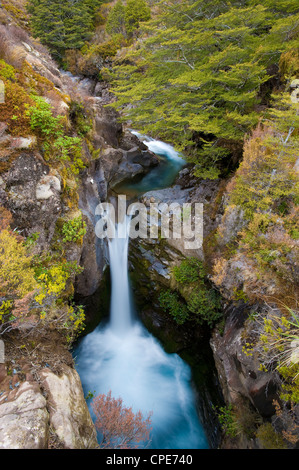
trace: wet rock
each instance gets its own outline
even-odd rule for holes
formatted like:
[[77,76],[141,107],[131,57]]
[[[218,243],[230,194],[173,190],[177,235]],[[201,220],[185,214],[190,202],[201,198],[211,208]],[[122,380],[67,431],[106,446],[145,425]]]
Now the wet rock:
[[144,174],[144,168],[139,164],[135,164],[127,162],[129,161],[123,160],[119,166],[117,171],[112,178],[109,183],[110,188],[114,188],[115,187],[122,182],[127,180],[133,178],[138,175]]
[[76,293],[81,296],[86,297],[93,295],[100,286],[103,276],[104,269],[107,264],[104,242],[96,237],[95,227],[89,218],[85,218],[86,224],[86,232],[80,258],[80,265],[85,269],[76,278],[76,286],[75,284]]
[[131,179],[138,175],[146,174],[152,166],[156,166],[159,162],[156,156],[150,152],[142,151],[138,148],[134,148],[129,151],[125,151],[120,148],[107,147],[102,153],[101,157],[96,162],[94,172],[95,180],[99,186],[99,193],[107,194],[107,187],[113,188],[125,180]]
[[34,51],[28,52],[26,56],[26,60],[32,67],[38,73],[43,76],[54,84],[58,89],[63,89],[63,82],[62,82],[59,70],[53,65],[53,61],[51,61],[50,56],[46,58],[42,56],[38,56]]
[[159,164],[159,160],[157,156],[153,153],[147,150],[141,150],[140,147],[135,147],[127,151],[126,156],[127,159],[129,163],[138,164],[142,166],[144,168],[148,168],[156,166]]
[[141,151],[146,151],[149,149],[148,148],[142,141],[138,139],[138,137],[127,130],[124,130],[119,140],[119,147],[123,149],[123,150],[130,151],[131,149],[135,149],[137,148]]
[[142,197],[142,201],[146,204],[150,203],[152,198],[155,202],[159,204],[161,203],[165,203],[169,204],[174,202],[182,205],[183,204],[189,201],[190,189],[182,189],[180,185],[176,185],[172,187],[159,190],[151,191],[144,193]]
[[103,171],[104,175],[107,182],[110,182],[111,180],[117,172],[120,164],[124,157],[123,150],[110,147],[104,151],[100,159],[96,162],[96,166],[95,170],[96,174],[95,176],[97,177],[97,172]]

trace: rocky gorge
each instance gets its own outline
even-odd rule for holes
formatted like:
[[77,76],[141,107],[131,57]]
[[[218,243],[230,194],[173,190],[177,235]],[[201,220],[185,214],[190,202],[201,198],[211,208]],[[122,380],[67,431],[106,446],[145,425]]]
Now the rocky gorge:
[[[166,351],[178,353],[191,365],[198,398],[198,408],[211,448],[233,448],[254,449],[265,448],[265,440],[255,431],[271,422],[276,432],[293,434],[289,446],[294,449],[298,444],[296,427],[298,408],[282,404],[280,397],[282,380],[276,370],[262,370],[259,356],[248,352],[257,337],[263,333],[263,325],[251,320],[256,315],[267,317],[270,308],[265,299],[279,294],[279,285],[274,281],[263,284],[252,267],[252,261],[232,244],[247,223],[242,210],[229,204],[229,192],[234,176],[228,179],[204,180],[194,177],[192,165],[186,164],[170,187],[148,191],[137,198],[148,207],[153,203],[203,203],[203,246],[197,250],[185,250],[183,240],[147,239],[129,245],[129,271],[139,314],[144,324],[162,343]],[[117,197],[119,186],[133,179],[137,181],[160,165],[160,157],[154,153],[119,121],[117,111],[107,106],[113,99],[105,83],[98,83],[92,79],[80,78],[60,70],[47,52],[28,37],[26,42],[10,25],[1,30],[10,47],[18,48],[19,60],[28,67],[21,80],[39,82],[39,93],[53,108],[55,116],[64,116],[71,135],[81,137],[83,166],[75,177],[45,157],[45,149],[35,134],[18,135],[0,113],[0,205],[12,215],[10,227],[26,240],[38,235],[32,244],[32,255],[44,260],[49,254],[55,256],[62,237],[60,230],[64,223],[82,215],[86,231],[81,240],[71,241],[64,246],[63,256],[67,263],[76,263],[81,269],[71,275],[66,284],[64,296],[72,295],[76,303],[86,306],[86,331],[90,331],[109,311],[109,260],[106,243],[95,235],[95,210],[98,204]],[[49,308],[48,323],[44,323],[36,301],[21,321],[16,313],[1,334],[5,348],[5,360],[0,365],[0,449],[90,449],[98,447],[95,427],[90,415],[71,351],[73,343],[65,340],[65,307]],[[173,274],[175,268],[191,256],[203,264],[206,272],[204,282],[207,290],[219,294],[221,315],[211,329],[205,324],[196,325],[191,319],[180,325],[162,307],[158,297],[163,290],[178,291],[182,302],[187,304],[190,293],[187,286],[180,285]],[[225,406],[238,409],[238,429],[233,435],[225,434],[219,420],[219,409]],[[214,271],[215,263],[226,256],[227,263],[222,271]],[[82,119],[90,125],[87,133],[82,133]],[[289,258],[289,265],[296,270],[296,260]],[[18,304],[18,312],[26,308]]]

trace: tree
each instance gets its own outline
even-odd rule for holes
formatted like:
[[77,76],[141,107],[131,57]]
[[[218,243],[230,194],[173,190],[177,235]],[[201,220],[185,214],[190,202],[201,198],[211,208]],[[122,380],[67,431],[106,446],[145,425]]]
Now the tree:
[[125,36],[126,36],[125,17],[125,8],[121,0],[118,0],[114,6],[110,11],[107,18],[106,29],[107,33],[112,34],[121,34]]
[[119,100],[114,104],[123,114],[124,120],[128,121],[140,131],[173,143],[179,150],[183,150],[190,162],[195,164],[195,175],[203,177],[218,177],[224,167],[229,167],[230,157],[234,154],[241,158],[243,138],[258,122],[262,109],[269,105],[272,84],[270,71],[277,69],[281,53],[295,47],[296,37],[298,33],[298,17],[289,1],[282,10],[274,0],[267,2],[267,7],[253,0],[226,2],[195,1],[187,0],[181,2],[173,1],[161,2],[157,7],[158,13],[153,19],[142,26],[143,35],[131,48],[115,59],[112,77],[113,90]]
[[106,27],[106,31],[110,34],[121,34],[125,37],[132,37],[134,33],[140,27],[140,22],[150,20],[151,12],[145,0],[128,0],[124,6],[122,0],[118,0],[114,6],[110,11],[107,20]]
[[87,2],[87,0],[67,0],[63,2],[59,0],[30,0],[28,6],[28,10],[31,15],[31,25],[34,36],[39,38],[41,42],[48,47],[57,60],[62,61],[66,50],[71,49],[80,49],[91,36],[93,25],[95,2]]
[[151,16],[150,8],[147,5],[145,0],[127,0],[125,12],[125,17],[126,29],[129,36],[132,36],[135,31],[139,28],[140,22],[149,20]]
[[96,396],[91,405],[96,417],[95,425],[102,437],[100,448],[120,449],[135,448],[139,448],[145,445],[150,440],[151,424],[151,412],[145,420],[141,412],[134,413],[131,408],[124,407],[122,398],[115,399],[111,395],[111,390],[107,395],[103,394]]

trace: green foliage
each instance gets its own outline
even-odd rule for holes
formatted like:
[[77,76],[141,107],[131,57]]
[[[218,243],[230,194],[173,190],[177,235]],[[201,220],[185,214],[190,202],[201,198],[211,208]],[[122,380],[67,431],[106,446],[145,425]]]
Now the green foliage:
[[[191,257],[183,260],[180,265],[172,267],[172,272],[175,280],[178,284],[178,290],[186,302],[187,311],[189,312],[188,316],[185,314],[185,319],[191,319],[197,323],[202,324],[206,324],[212,328],[221,317],[221,307],[220,296],[215,290],[210,288],[205,282],[206,273],[202,262],[196,258]],[[176,293],[169,291],[168,296],[175,300],[179,299]],[[180,322],[184,321],[184,315],[180,315]],[[173,315],[174,317],[178,317],[179,315]],[[169,305],[167,309],[171,310]],[[166,307],[165,302],[164,303],[164,307]]]
[[284,449],[287,447],[286,446],[282,437],[282,436],[275,431],[271,423],[265,423],[258,428],[257,433],[257,437],[260,441],[264,449]]
[[233,190],[230,196],[230,202],[241,207],[245,212],[247,217],[251,219],[255,212],[265,212],[276,200],[281,215],[281,200],[285,205],[285,211],[288,206],[286,199],[295,201],[299,194],[299,190],[296,174],[293,170],[298,148],[298,138],[292,136],[293,131],[299,124],[296,112],[296,105],[291,102],[289,94],[272,103],[273,107],[269,111],[270,120],[266,121],[269,127],[263,128],[259,127],[254,131],[251,139],[245,142],[244,151],[244,157],[235,179]]
[[0,63],[0,77],[3,79],[5,79],[13,81],[16,79],[16,69],[12,66],[8,64],[3,60],[1,58]]
[[195,282],[205,277],[205,271],[202,262],[196,258],[190,257],[192,258],[187,258],[181,262],[179,266],[175,266],[172,270],[176,281],[180,283],[184,283],[186,282],[190,283]]
[[281,376],[283,381],[281,397],[286,402],[290,401],[295,404],[299,402],[299,317],[297,312],[287,308],[287,315],[279,315],[274,312],[267,318],[263,318],[263,331],[259,339],[260,356],[262,360],[263,370],[276,369]]
[[12,298],[21,298],[35,290],[37,286],[34,276],[34,271],[31,266],[32,260],[32,256],[29,255],[25,246],[18,240],[16,236],[7,230],[1,230],[0,235],[0,295]]
[[40,233],[38,232],[36,232],[27,237],[24,243],[24,244],[26,247],[30,247],[35,245],[37,240],[38,240]]
[[7,301],[2,301],[2,303],[0,307],[0,324],[4,322],[7,317],[11,312],[13,305],[13,301],[9,300]]
[[96,391],[90,392],[92,391],[88,391],[88,392],[85,397],[85,400],[89,400],[94,398],[96,395]]
[[117,34],[121,34],[125,37],[131,37],[135,31],[139,29],[140,22],[149,20],[151,15],[150,10],[145,0],[127,0],[125,6],[122,1],[118,0],[114,6],[110,11],[107,20],[106,26],[106,30],[110,35]]
[[52,296],[59,299],[65,291],[67,287],[67,284],[71,277],[82,272],[82,268],[78,266],[75,262],[65,262],[54,264],[47,268],[43,266],[37,267],[35,275],[40,288],[39,293],[35,296],[35,300],[38,304],[43,305],[45,301],[47,301],[48,296]]
[[207,289],[203,283],[202,283],[191,292],[190,296],[187,301],[189,311],[196,315],[196,321],[201,324],[204,323],[208,324],[208,326],[212,328],[222,316],[220,309],[221,308],[220,299],[218,294],[215,290],[211,289]]
[[70,169],[73,174],[77,174],[86,166],[82,160],[82,154],[81,145],[82,141],[80,137],[70,137],[65,135],[57,138],[54,142],[52,147],[61,160],[67,161],[71,161]]
[[218,413],[218,418],[222,429],[224,433],[228,436],[232,438],[236,437],[238,433],[238,427],[236,419],[233,408],[231,404],[227,405],[229,406],[220,407]]
[[125,10],[125,21],[127,33],[130,36],[139,28],[140,22],[149,20],[151,16],[150,9],[147,4],[145,0],[127,0]]
[[170,290],[160,292],[159,298],[160,306],[172,316],[179,325],[184,323],[189,318],[189,314],[187,306],[179,299],[179,295],[177,293]]
[[119,34],[126,35],[125,18],[125,7],[122,1],[118,0],[114,6],[110,11],[107,19],[106,26],[106,30],[109,34],[113,35],[114,34]]
[[67,332],[67,340],[70,344],[76,339],[85,328],[85,316],[84,307],[81,305],[70,305],[68,308],[68,315],[67,320],[63,325]]
[[273,297],[282,298],[296,296],[297,284],[296,271],[299,255],[296,239],[298,228],[299,192],[298,175],[295,168],[299,149],[298,130],[298,103],[292,103],[290,94],[282,93],[279,97],[274,94],[271,108],[267,112],[267,119],[252,131],[250,138],[246,139],[244,146],[243,159],[234,177],[227,186],[228,203],[225,210],[223,222],[216,233],[219,241],[228,226],[230,214],[239,213],[243,228],[232,239],[236,249],[233,253],[228,251],[215,263],[213,280],[220,289],[223,280],[227,274],[233,261],[242,258],[252,271],[252,278],[244,277],[242,289],[250,301],[263,298],[268,302],[267,290],[270,283],[276,288],[272,292]]
[[[283,387],[283,391],[281,394],[281,398],[286,402],[290,401],[295,404],[299,404],[299,364],[298,362],[289,366],[285,365],[280,365],[277,369],[279,373],[282,377],[284,381]],[[299,339],[297,339],[298,343],[299,346]]]
[[62,227],[63,243],[69,242],[82,242],[82,240],[86,232],[86,224],[83,220],[81,215],[71,220],[65,222]]
[[195,164],[195,174],[200,177],[217,178],[231,155],[240,155],[244,135],[257,124],[260,117],[259,104],[268,105],[271,88],[269,69],[278,65],[281,53],[294,48],[298,31],[298,16],[289,3],[285,9],[273,9],[271,2],[261,5],[252,0],[237,2],[176,1],[160,2],[157,16],[142,26],[143,37],[115,60],[111,78],[114,92],[118,99],[115,105],[123,114],[123,119],[131,122],[133,126],[141,131],[173,143],[187,155],[189,161]]
[[82,48],[87,40],[90,39],[94,26],[94,21],[97,7],[103,2],[95,0],[66,0],[62,4],[60,0],[30,0],[28,4],[28,11],[30,15],[31,26],[34,36],[39,38],[41,42],[47,46],[56,58],[61,62],[65,54],[65,51],[69,49],[78,49]]
[[62,162],[70,162],[68,166],[72,174],[78,174],[79,172],[85,165],[82,159],[82,139],[79,137],[75,137],[66,135],[64,129],[64,124],[65,118],[60,115],[56,117],[53,115],[51,107],[42,97],[34,96],[33,98],[36,105],[29,108],[27,114],[30,118],[31,129],[38,133],[38,134],[42,140],[42,144],[45,151],[45,158],[54,160],[56,159]]
[[43,97],[37,96],[32,97],[37,105],[28,109],[28,114],[30,117],[30,122],[32,130],[37,130],[43,138],[47,140],[51,138],[56,139],[63,136],[63,116],[54,117],[52,111],[50,104],[45,101]]

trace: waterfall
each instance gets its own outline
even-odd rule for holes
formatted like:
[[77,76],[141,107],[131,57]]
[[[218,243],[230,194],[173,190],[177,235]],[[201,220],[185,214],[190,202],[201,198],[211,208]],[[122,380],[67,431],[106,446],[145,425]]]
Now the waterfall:
[[[132,407],[134,412],[141,411],[145,418],[152,412],[152,440],[150,448],[157,449],[201,449],[208,448],[207,440],[197,415],[195,399],[191,384],[191,369],[177,354],[167,354],[156,339],[147,331],[139,321],[133,321],[128,272],[128,258],[129,240],[128,233],[129,217],[117,224],[114,238],[108,241],[110,258],[110,265],[112,288],[111,297],[110,320],[105,326],[101,324],[91,333],[82,339],[75,352],[76,360],[76,368],[81,378],[84,392],[94,391],[95,395],[102,393],[106,394],[111,390],[112,396],[116,398],[121,397],[125,406]],[[95,418],[90,404],[91,417]]]
[[[150,449],[204,449],[209,447],[196,410],[195,396],[192,388],[190,367],[176,354],[167,354],[156,339],[147,331],[139,320],[133,320],[128,269],[129,235],[128,237],[129,219],[126,215],[123,221],[119,221],[115,229],[115,237],[108,241],[112,289],[109,322],[100,324],[96,329],[81,340],[74,352],[76,360],[76,368],[80,376],[85,395],[91,392],[95,395],[111,393],[114,398],[121,397],[126,407],[132,407],[134,412],[141,411],[145,418],[152,412],[152,438]],[[89,404],[91,416],[95,418],[90,403]],[[152,174],[154,178],[156,174],[153,169]],[[161,186],[165,187],[165,180]]]
[[185,162],[181,155],[169,144],[143,135],[136,131],[132,130],[131,129],[131,133],[137,137],[148,147],[150,151],[159,155],[166,155],[168,159],[173,161],[178,162],[179,165],[184,166]]
[[130,295],[128,272],[128,253],[129,237],[128,233],[130,218],[124,216],[124,220],[119,222],[116,227],[114,238],[108,241],[110,263],[111,281],[112,288],[111,297],[110,318],[110,322],[112,330],[120,334],[124,334],[130,329],[132,322]]

